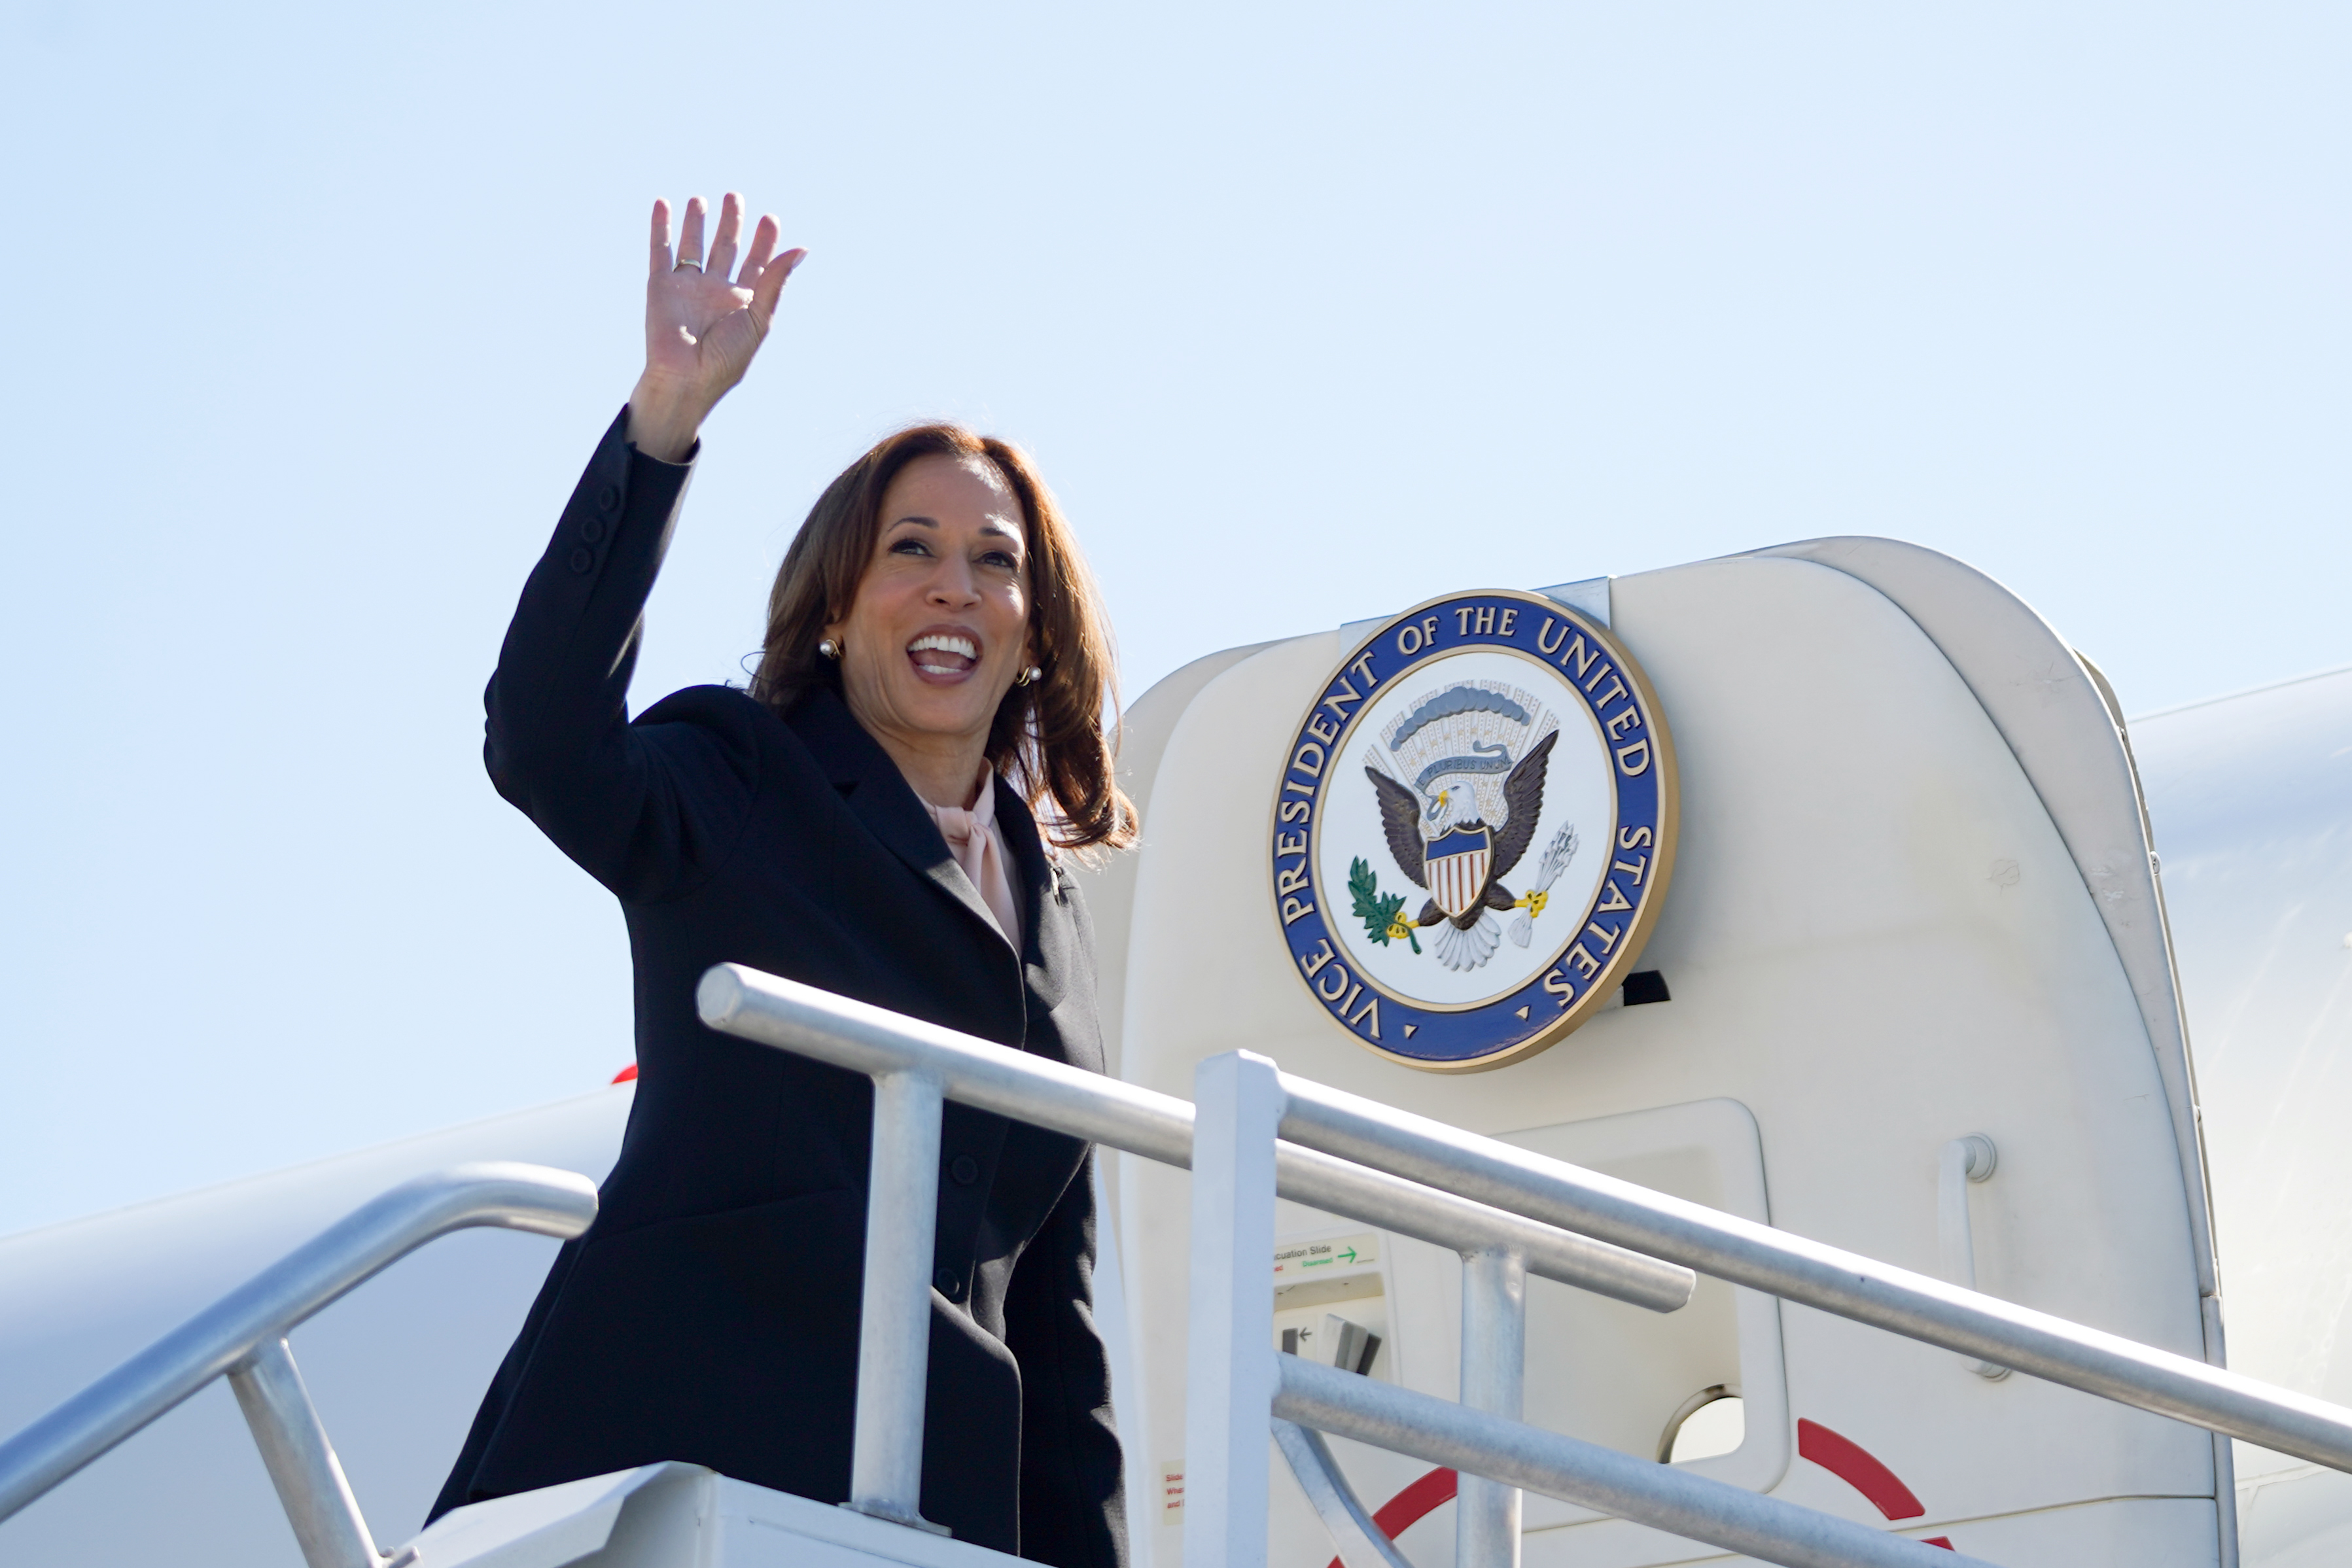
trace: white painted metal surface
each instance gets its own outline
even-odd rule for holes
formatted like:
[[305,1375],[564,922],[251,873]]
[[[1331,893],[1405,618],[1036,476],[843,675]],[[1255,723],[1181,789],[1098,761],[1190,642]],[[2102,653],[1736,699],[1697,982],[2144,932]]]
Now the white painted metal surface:
[[921,1454],[928,1385],[931,1304],[930,1265],[935,1249],[940,1154],[944,1101],[938,1076],[901,1070],[876,1076],[851,1485],[851,1506],[876,1518],[928,1529],[920,1514]]
[[456,1510],[412,1542],[418,1568],[1010,1568],[1021,1560],[971,1544],[723,1477],[699,1466],[664,1462]]
[[[1130,721],[1147,821],[1141,854],[1089,889],[1107,963],[1126,972],[1116,1059],[1128,1080],[1179,1093],[1199,1060],[1240,1047],[1270,1055],[1288,1071],[1475,1132],[1512,1139],[1711,1100],[1734,1102],[1759,1130],[1765,1222],[1928,1276],[1939,1273],[1937,1154],[1954,1137],[1983,1132],[2001,1149],[2001,1178],[1975,1192],[1979,1284],[1993,1295],[2202,1361],[2210,1276],[2182,1051],[2128,756],[2091,673],[2027,610],[1975,572],[1911,547],[1855,542],[1831,563],[1795,553],[1706,562],[1614,581],[1610,621],[1655,685],[1682,755],[1684,841],[1674,890],[1643,961],[1665,976],[1671,1002],[1611,1009],[1544,1055],[1494,1073],[1439,1079],[1372,1060],[1315,1014],[1269,934],[1257,829],[1285,729],[1341,650],[1337,632],[1265,646],[1139,703]],[[2085,1531],[2137,1542],[2142,1498],[2176,1499],[2204,1524],[2155,1531],[2151,1563],[2217,1563],[2227,1546],[2210,1437],[2023,1378],[1974,1377],[1955,1358],[1808,1312],[1778,1310],[1777,1365],[1722,1336],[1680,1354],[1687,1385],[1654,1385],[1603,1347],[1546,1343],[1539,1300],[1531,1303],[1529,1412],[1557,1411],[1562,1432],[1650,1457],[1674,1410],[1710,1385],[1743,1388],[1744,1441],[1691,1469],[1882,1526],[1891,1521],[1853,1484],[1798,1453],[1800,1419],[1843,1436],[1882,1462],[1965,1552],[1979,1521],[2033,1515],[2080,1547]],[[1458,1391],[1458,1263],[1402,1238],[1382,1242],[1391,1375],[1404,1387],[1447,1398]],[[1125,1161],[1115,1174],[1137,1343],[1181,1340],[1182,1178]],[[1526,1536],[1530,1565],[1677,1562],[1684,1548],[1567,1509]],[[1677,1145],[1615,1149],[1601,1172],[1717,1205],[1721,1161]],[[1142,1438],[1156,1469],[1182,1468],[1181,1387],[1146,1367]],[[1312,1511],[1287,1481],[1277,1483],[1275,1568],[1321,1568],[1329,1552]],[[1368,1504],[1399,1495],[1426,1469],[1334,1443]],[[1450,1568],[1450,1506],[1405,1542],[1416,1563]],[[1286,1206],[1279,1236],[1328,1234],[1332,1217]],[[1166,1513],[1143,1547],[1171,1568],[1182,1550]],[[1784,1385],[1784,1412],[1767,1419],[1756,1389]],[[1551,1396],[1545,1377],[1573,1382],[1577,1399]]]
[[2125,721],[2103,676],[2031,608],[1993,580],[1946,555],[1899,540],[1842,536],[1776,547],[1759,556],[1809,560],[1837,570],[1874,589],[1912,620],[1950,664],[1998,731],[2067,848],[2133,990],[2172,1117],[2202,1295],[2215,1290],[2206,1180],[2200,1165],[2184,1024],[2146,811],[2141,808]]
[[1276,1135],[1285,1101],[1272,1061],[1237,1051],[1204,1061],[1196,1071],[1196,1118],[1192,1150],[1191,1305],[1185,1362],[1187,1500],[1183,1527],[1187,1561],[1214,1568],[1255,1568],[1262,1560],[1269,1488],[1268,1424],[1274,1392],[1271,1294],[1265,1273],[1274,1247]]
[[[1745,1416],[1736,1440],[1689,1457],[1689,1469],[1716,1479],[1761,1491],[1779,1485],[1796,1458],[1786,1379],[1781,1303],[1769,1295],[1704,1277],[1690,1306],[1671,1318],[1643,1319],[1538,1281],[1530,1285],[1526,1416],[1533,1424],[1578,1435],[1629,1452],[1653,1456],[1671,1417],[1661,1420],[1657,1405],[1667,1400],[1677,1412],[1698,1392],[1720,1385],[1739,1389]],[[1507,1143],[1584,1168],[1626,1174],[1716,1209],[1761,1223],[1770,1219],[1762,1147],[1755,1118],[1738,1102],[1716,1099],[1514,1133]],[[1594,1521],[1601,1516],[1546,1497],[1524,1499],[1524,1526],[1533,1532]],[[1603,1343],[1618,1348],[1616,1355],[1595,1357],[1587,1347]]]
[[[2352,1395],[2352,670],[2342,670],[2133,721],[2130,735],[2147,790],[2191,1030],[2212,1179],[2231,1364],[2245,1373],[2325,1398]],[[2352,1560],[2352,1479],[2242,1445],[2236,1456],[2248,1568],[2314,1568]]]

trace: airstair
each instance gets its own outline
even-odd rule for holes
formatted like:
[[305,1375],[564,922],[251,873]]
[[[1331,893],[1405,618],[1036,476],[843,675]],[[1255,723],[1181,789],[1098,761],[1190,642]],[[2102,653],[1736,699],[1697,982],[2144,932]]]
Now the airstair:
[[[572,1173],[516,1165],[460,1166],[394,1187],[0,1445],[0,1546],[8,1518],[219,1377],[229,1380],[310,1568],[751,1568],[755,1563],[976,1568],[1003,1555],[953,1540],[919,1515],[929,1287],[942,1106],[951,1100],[1191,1172],[1183,1545],[1186,1568],[1259,1568],[1266,1563],[1272,1444],[1315,1509],[1344,1568],[1405,1568],[1405,1559],[1356,1493],[1327,1438],[1339,1437],[1450,1469],[1459,1476],[1454,1561],[1463,1568],[1516,1568],[1527,1493],[1559,1500],[1691,1542],[1690,1559],[1731,1554],[1800,1568],[1920,1568],[1983,1559],[1520,1422],[1528,1279],[1533,1275],[1657,1313],[1681,1310],[1702,1274],[1950,1352],[1983,1373],[2018,1373],[2340,1471],[2352,1471],[2352,1411],[1294,1077],[1244,1051],[1202,1061],[1190,1103],[730,965],[706,975],[697,1000],[710,1027],[872,1077],[876,1104],[851,1498],[838,1507],[765,1490],[688,1465],[658,1465],[470,1506],[387,1552],[372,1535],[286,1343],[292,1329],[413,1249],[457,1229],[488,1226],[570,1238],[594,1218],[593,1186]],[[1455,1250],[1463,1259],[1460,1401],[1448,1401],[1280,1349],[1266,1278],[1277,1197]],[[1963,1182],[1979,1154],[1961,1145],[1946,1165]]]

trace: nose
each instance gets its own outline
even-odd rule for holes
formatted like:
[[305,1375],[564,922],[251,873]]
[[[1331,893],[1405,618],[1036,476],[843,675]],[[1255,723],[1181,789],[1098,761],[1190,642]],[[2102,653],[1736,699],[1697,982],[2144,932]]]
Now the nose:
[[970,562],[958,555],[943,557],[933,576],[927,596],[928,601],[943,608],[961,611],[974,608],[981,601]]

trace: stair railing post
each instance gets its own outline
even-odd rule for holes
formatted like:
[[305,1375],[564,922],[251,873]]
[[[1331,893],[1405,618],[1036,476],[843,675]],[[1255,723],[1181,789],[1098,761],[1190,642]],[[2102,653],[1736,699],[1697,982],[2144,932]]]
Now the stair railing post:
[[944,1532],[922,1519],[919,1511],[943,1098],[940,1078],[910,1071],[876,1074],[872,1143],[849,1508],[902,1524]]
[[[1526,1276],[1524,1255],[1506,1248],[1465,1251],[1463,1255],[1462,1333],[1460,1403],[1470,1408],[1515,1421],[1522,1417],[1524,1392]],[[1464,1472],[1456,1483],[1456,1568],[1520,1568],[1523,1496],[1518,1489]]]
[[227,1377],[310,1568],[385,1568],[284,1337],[271,1336],[230,1371]]
[[1185,1568],[1264,1568],[1267,1549],[1272,1405],[1276,1382],[1272,1320],[1276,1140],[1286,1101],[1273,1061],[1239,1051],[1201,1061],[1194,1081],[1196,1111],[1192,1164],[1191,1265],[1184,1468],[1183,1547]]

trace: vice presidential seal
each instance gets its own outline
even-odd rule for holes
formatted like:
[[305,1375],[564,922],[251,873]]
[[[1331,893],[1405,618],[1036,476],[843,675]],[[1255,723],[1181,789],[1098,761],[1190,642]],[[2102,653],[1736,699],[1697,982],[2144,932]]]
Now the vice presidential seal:
[[1350,652],[1290,739],[1272,816],[1271,867],[1276,914],[1301,979],[1332,1018],[1374,1052],[1425,1071],[1492,1069],[1539,1051],[1579,1026],[1621,984],[1654,924],[1671,873],[1677,821],[1674,755],[1663,716],[1633,659],[1594,622],[1539,596],[1498,590],[1433,600],[1385,624]]

